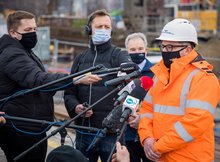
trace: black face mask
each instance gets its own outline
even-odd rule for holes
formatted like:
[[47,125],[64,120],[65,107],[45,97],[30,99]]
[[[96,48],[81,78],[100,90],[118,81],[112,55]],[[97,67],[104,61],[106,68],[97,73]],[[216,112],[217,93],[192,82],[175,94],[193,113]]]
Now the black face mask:
[[134,63],[139,64],[144,61],[145,57],[145,53],[134,53],[130,54],[131,59]]
[[34,48],[37,43],[37,36],[36,32],[31,32],[27,33],[18,33],[22,35],[22,39],[19,41],[26,49],[30,49]]
[[177,51],[171,52],[162,52],[162,56],[164,63],[165,66],[169,69],[171,65],[173,62],[172,60],[178,58],[180,58],[181,57],[179,52],[184,49],[186,48],[183,48]]

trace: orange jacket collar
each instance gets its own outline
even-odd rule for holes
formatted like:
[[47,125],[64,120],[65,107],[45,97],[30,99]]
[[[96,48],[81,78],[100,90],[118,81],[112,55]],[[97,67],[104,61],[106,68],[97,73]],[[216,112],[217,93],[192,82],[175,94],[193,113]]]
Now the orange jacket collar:
[[162,59],[158,64],[157,64],[150,69],[153,71],[153,72],[164,85],[167,85],[173,82],[174,79],[179,76],[186,67],[189,66],[190,62],[195,59],[198,55],[195,50],[192,50],[190,53],[185,56],[175,60],[173,62],[171,65],[170,74],[165,66]]

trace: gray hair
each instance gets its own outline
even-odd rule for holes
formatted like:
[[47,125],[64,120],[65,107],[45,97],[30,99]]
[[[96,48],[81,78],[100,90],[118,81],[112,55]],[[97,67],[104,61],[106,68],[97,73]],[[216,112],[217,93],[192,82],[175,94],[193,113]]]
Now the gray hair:
[[127,50],[128,46],[128,42],[132,39],[137,39],[138,38],[142,39],[145,45],[146,48],[148,44],[146,37],[143,33],[137,32],[139,33],[134,33],[127,36],[125,42],[125,46]]

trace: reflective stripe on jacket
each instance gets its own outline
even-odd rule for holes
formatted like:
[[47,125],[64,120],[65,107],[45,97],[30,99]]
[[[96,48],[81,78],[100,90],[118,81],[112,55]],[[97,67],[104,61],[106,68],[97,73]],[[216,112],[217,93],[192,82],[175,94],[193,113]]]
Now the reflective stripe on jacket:
[[185,162],[195,161],[202,162],[210,162],[214,160],[214,112],[219,99],[219,83],[216,77],[212,72],[212,66],[205,61],[200,61],[191,63],[198,55],[194,50],[191,53],[179,59],[175,60],[171,66],[170,76],[162,61],[153,67],[152,70],[155,75],[153,87],[150,89],[143,102],[140,110],[141,118],[138,130],[142,145],[145,139],[149,137],[155,138],[157,140],[154,146],[154,149],[162,154],[162,155],[159,161],[172,162],[178,161]]

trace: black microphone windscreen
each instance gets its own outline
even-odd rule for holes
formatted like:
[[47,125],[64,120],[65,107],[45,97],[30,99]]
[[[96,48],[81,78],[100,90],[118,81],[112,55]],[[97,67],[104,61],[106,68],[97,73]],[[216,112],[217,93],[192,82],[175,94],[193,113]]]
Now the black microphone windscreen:
[[[139,99],[140,101],[144,101],[143,100],[146,94],[149,89],[153,84],[153,80],[150,77],[146,76],[142,76],[142,77],[138,79],[139,81],[136,81],[137,83],[135,88],[131,91],[130,95],[134,97]],[[137,79],[136,79],[133,81],[137,80]]]
[[102,126],[105,128],[107,128],[108,132],[114,133],[118,130],[116,129],[120,129],[121,127],[121,123],[119,123],[120,117],[121,119],[122,111],[122,107],[120,104],[119,106],[113,109],[107,116],[108,117],[105,117],[102,123]]
[[136,78],[140,76],[141,74],[141,72],[139,71],[135,71],[131,73],[124,76],[113,79],[105,82],[105,86],[112,86],[120,84],[133,78]]
[[137,64],[132,62],[125,62],[127,63],[122,63],[120,66],[121,73],[122,72],[126,72],[128,74],[134,71],[140,70],[139,69],[139,68]]
[[147,93],[144,88],[143,89],[140,85],[136,87],[135,87],[133,91],[131,91],[130,96],[137,98],[141,101],[143,101],[146,94]]

